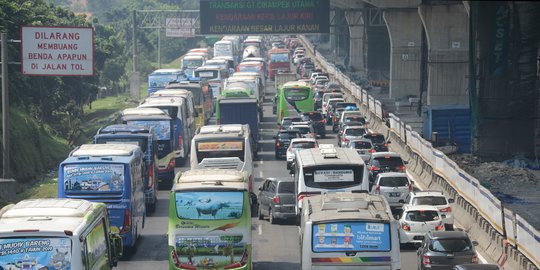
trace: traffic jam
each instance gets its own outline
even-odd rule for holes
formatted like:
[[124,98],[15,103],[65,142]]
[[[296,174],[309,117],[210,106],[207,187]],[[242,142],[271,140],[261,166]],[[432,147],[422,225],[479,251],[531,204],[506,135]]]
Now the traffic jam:
[[[254,269],[255,260],[253,254],[260,244],[251,235],[255,222],[267,222],[272,225],[295,224],[298,229],[298,239],[291,239],[291,243],[298,243],[300,269],[402,269],[401,248],[417,249],[417,269],[499,269],[495,268],[475,268],[480,261],[474,247],[478,244],[455,225],[452,209],[453,201],[438,190],[420,190],[407,170],[407,161],[391,149],[392,144],[385,135],[371,130],[369,121],[340,85],[321,68],[296,35],[223,36],[211,47],[190,49],[181,59],[181,66],[175,69],[157,69],[148,75],[148,96],[136,107],[123,110],[116,124],[101,127],[90,143],[78,146],[58,166],[58,198],[25,200],[0,210],[0,269],[112,269],[133,254],[149,217],[155,216],[159,190],[168,192],[167,236],[162,245],[167,247],[168,269]],[[272,160],[278,161],[289,177],[264,174],[258,184],[255,162],[261,160],[262,141],[269,136],[263,133],[263,118],[272,119]],[[271,110],[262,109],[265,102],[271,101]]]

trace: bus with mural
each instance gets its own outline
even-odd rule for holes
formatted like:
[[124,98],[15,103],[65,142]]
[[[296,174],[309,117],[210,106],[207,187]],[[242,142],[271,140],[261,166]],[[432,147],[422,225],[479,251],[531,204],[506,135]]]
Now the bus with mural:
[[183,80],[188,79],[184,72],[180,69],[159,69],[154,71],[148,75],[148,96],[157,91],[166,87],[170,82]]
[[168,257],[170,270],[187,269],[228,269],[247,270],[252,269],[252,232],[251,206],[252,202],[245,173],[235,170],[213,169],[201,169],[177,173],[175,183],[170,193],[168,227]]
[[302,112],[314,111],[314,92],[311,86],[307,82],[303,81],[292,81],[284,84],[282,86],[279,90],[279,102],[277,108],[277,125],[281,124],[281,120],[285,117],[291,116],[295,116]]
[[144,154],[139,146],[131,144],[83,144],[71,152],[67,158],[59,165],[58,178],[58,198],[82,199],[95,202],[101,202],[106,204],[110,217],[110,223],[111,231],[119,234],[128,253],[132,252],[144,226],[146,212],[144,194],[145,187],[143,174],[145,165]]

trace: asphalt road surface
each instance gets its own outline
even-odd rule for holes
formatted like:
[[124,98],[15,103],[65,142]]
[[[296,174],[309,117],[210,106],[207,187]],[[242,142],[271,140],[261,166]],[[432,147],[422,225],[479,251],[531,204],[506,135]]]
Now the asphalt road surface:
[[[254,269],[259,270],[292,270],[300,269],[300,250],[298,242],[298,227],[291,222],[284,222],[273,226],[266,220],[259,220],[253,217],[252,222],[253,249]],[[128,270],[167,269],[167,223],[169,191],[160,191],[158,195],[158,203],[156,211],[147,217],[146,224],[138,243],[135,253],[129,257],[119,262],[117,269]],[[267,85],[263,120],[260,125],[261,147],[259,158],[254,164],[254,191],[258,190],[264,178],[273,177],[290,177],[286,168],[285,161],[281,160],[277,161],[274,157],[274,141],[272,137],[276,134],[277,128],[275,117],[272,113],[271,99],[274,94],[273,82],[271,80]],[[401,248],[401,270],[417,269],[416,256],[416,248]],[[327,126],[327,137],[318,143],[331,143],[336,144],[336,137]],[[180,171],[189,170],[189,167],[176,168]]]

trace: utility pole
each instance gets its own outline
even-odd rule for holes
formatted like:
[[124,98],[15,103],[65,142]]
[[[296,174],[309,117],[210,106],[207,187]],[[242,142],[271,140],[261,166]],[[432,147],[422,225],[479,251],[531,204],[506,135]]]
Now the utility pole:
[[130,90],[132,98],[136,99],[138,102],[140,99],[140,75],[138,69],[138,57],[137,34],[137,14],[135,10],[133,12],[133,20],[132,37],[133,47],[132,45],[133,57],[132,61],[133,63],[133,70],[131,80]]
[[9,178],[10,174],[10,165],[9,161],[10,157],[9,150],[9,116],[8,83],[8,62],[7,33],[1,33],[0,37],[1,39],[1,66],[2,72],[1,76],[2,80],[2,125],[3,131],[2,130],[3,161],[3,173],[2,175],[4,179]]

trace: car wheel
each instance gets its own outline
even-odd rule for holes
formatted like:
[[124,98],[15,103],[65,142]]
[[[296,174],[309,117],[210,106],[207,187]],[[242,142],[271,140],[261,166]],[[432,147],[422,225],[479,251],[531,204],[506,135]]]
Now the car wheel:
[[269,209],[269,216],[268,218],[270,223],[272,224],[276,224],[276,218],[274,217],[273,210],[271,209]]
[[280,156],[278,152],[275,152],[275,159],[278,160],[280,159]]
[[262,210],[260,205],[259,203],[258,212],[258,218],[259,220],[263,220],[264,219],[264,215],[262,214]]

